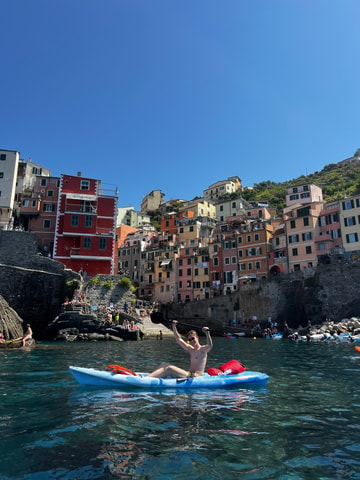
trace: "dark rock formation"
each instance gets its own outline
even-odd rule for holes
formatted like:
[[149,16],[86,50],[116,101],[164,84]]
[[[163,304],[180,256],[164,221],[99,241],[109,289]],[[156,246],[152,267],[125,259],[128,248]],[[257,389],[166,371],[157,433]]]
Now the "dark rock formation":
[[58,316],[49,324],[44,333],[46,338],[53,340],[79,341],[90,340],[138,340],[141,336],[141,330],[137,329],[131,330],[120,325],[109,324],[99,319],[97,315],[93,313],[85,313],[81,310],[68,310]]
[[0,294],[25,322],[31,324],[36,338],[41,338],[43,330],[50,320],[54,318],[59,312],[66,296],[72,295],[73,287],[67,286],[74,280],[80,281],[80,275],[67,269],[60,263],[39,254],[37,241],[35,236],[29,232],[7,231],[0,231]]

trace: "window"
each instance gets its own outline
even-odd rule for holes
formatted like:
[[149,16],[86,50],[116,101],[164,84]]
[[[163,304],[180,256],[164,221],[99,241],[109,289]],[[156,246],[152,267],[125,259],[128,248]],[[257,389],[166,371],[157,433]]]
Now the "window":
[[291,220],[290,223],[290,228],[292,229],[296,228],[296,222],[295,220]]
[[242,271],[246,270],[245,265],[246,264],[239,264],[239,270]]
[[0,155],[0,159],[1,161],[5,161],[6,159],[6,154],[2,153]]
[[187,269],[187,275],[190,276],[191,276],[191,269]]
[[255,267],[258,271],[261,267],[261,264],[258,260],[256,263],[255,261]]
[[43,225],[44,230],[45,228],[47,229],[51,227],[51,223],[50,220],[44,220]]
[[189,229],[190,232],[193,232],[194,231],[194,227],[192,226],[190,226]]
[[71,226],[78,226],[79,224],[79,216],[77,215],[72,215],[71,218]]
[[293,256],[297,256],[298,254],[298,249],[297,248],[293,248],[292,250],[292,254]]
[[181,232],[179,233],[184,233],[184,228],[182,227],[180,227],[179,231]]
[[187,260],[187,264],[190,265],[191,265],[192,261],[191,263],[191,258],[188,258]]
[[238,244],[241,244],[243,241],[242,237],[238,237]]
[[358,242],[358,235],[355,231],[355,233],[351,233],[346,235],[346,242],[349,243],[353,243]]
[[195,268],[194,271],[194,276],[198,276],[199,275],[199,271],[198,268]]
[[278,246],[280,245],[280,240],[277,236],[277,238],[275,238],[275,245]]
[[290,201],[298,200],[299,199],[299,195],[290,195]]
[[232,202],[232,208],[236,208],[236,202]]
[[179,277],[181,277],[183,272],[182,273],[182,269],[180,269],[179,272]]
[[303,241],[307,241],[311,240],[312,236],[311,232],[306,232],[302,234],[302,239]]
[[218,251],[218,245],[214,245],[213,249],[214,253],[217,253]]
[[310,197],[310,193],[306,192],[308,193],[301,193],[300,198],[305,199],[303,198],[308,198]]
[[220,216],[220,221],[223,222],[224,221],[224,217],[222,216]]
[[309,219],[308,217],[304,217],[303,220],[303,225],[305,226],[309,226]]
[[306,246],[306,254],[311,254],[312,252],[312,247],[310,246]]
[[297,217],[302,217],[309,216],[310,214],[310,208],[308,205],[307,207],[301,208],[297,210]]
[[229,257],[225,257],[224,261],[225,259],[225,265],[229,265],[230,263],[230,258]]
[[0,172],[0,178],[4,178],[4,173],[2,172]]
[[342,202],[342,206],[343,210],[347,210],[355,208],[354,207],[354,200],[352,199],[350,200],[346,200]]
[[43,204],[43,211],[50,212],[54,212],[55,210],[55,204],[45,204],[47,203]]
[[81,180],[80,185],[80,189],[83,190],[90,190],[90,182],[85,180]]
[[247,242],[250,243],[251,241],[251,237],[249,234],[247,237]]
[[238,256],[241,257],[243,256],[243,251],[241,250],[238,251]]
[[344,218],[344,223],[346,227],[352,226],[356,225],[356,221],[355,216],[351,216],[353,217],[348,217]]
[[248,263],[248,270],[252,270],[253,266],[252,268],[252,263]]
[[237,262],[237,258],[235,257],[231,257],[231,262],[232,264],[236,264]]
[[223,210],[223,206],[221,204],[220,209],[221,213]]
[[218,257],[215,257],[213,260],[213,262],[214,266],[218,266],[219,265],[219,261]]
[[52,190],[48,190],[47,193],[48,198],[49,197],[53,197],[54,195],[54,191]]
[[100,238],[99,241],[99,249],[102,250],[106,249],[106,244],[107,244],[106,240],[108,239],[104,238]]
[[47,179],[43,179],[45,178],[41,179],[40,185],[43,187],[45,187],[47,184]]
[[84,249],[88,249],[91,248],[91,238],[89,237],[84,237],[83,240],[83,245]]
[[189,279],[187,282],[187,287],[190,288],[191,288],[191,282]]
[[293,235],[289,236],[289,243],[295,243],[299,241],[299,235],[295,234],[297,235]]

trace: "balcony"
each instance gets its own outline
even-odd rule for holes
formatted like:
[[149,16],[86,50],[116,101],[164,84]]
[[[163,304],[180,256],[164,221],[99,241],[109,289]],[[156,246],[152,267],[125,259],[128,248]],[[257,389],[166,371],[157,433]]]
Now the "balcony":
[[325,234],[321,235],[318,235],[316,236],[314,241],[317,242],[333,241],[333,239],[330,234]]
[[65,212],[70,213],[76,213],[93,214],[97,214],[97,210],[96,205],[92,206],[88,205],[82,205],[78,203],[72,202],[66,202],[65,207]]

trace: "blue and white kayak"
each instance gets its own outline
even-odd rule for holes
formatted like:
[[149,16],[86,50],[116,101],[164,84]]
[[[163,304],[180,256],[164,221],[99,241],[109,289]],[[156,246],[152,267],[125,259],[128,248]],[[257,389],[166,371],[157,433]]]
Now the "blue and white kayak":
[[176,378],[160,378],[148,377],[148,373],[138,373],[135,375],[114,374],[113,372],[81,367],[70,366],[69,370],[78,383],[82,385],[128,389],[136,388],[153,389],[194,389],[223,388],[235,386],[246,386],[249,384],[265,385],[269,377],[265,373],[252,371],[245,371],[239,374],[212,376],[205,374],[199,377],[174,379]]

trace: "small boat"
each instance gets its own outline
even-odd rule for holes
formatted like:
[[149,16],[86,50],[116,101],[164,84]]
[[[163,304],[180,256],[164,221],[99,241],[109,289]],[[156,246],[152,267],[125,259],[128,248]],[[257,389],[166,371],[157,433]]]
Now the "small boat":
[[25,345],[25,347],[22,347],[22,341],[21,339],[19,340],[7,340],[4,342],[0,343],[0,350],[3,349],[17,349],[30,347],[34,347],[35,345],[35,341],[34,339],[30,339],[26,340]]
[[266,339],[277,340],[282,339],[283,337],[283,335],[279,333],[277,333],[275,334],[268,335],[267,334]]
[[354,347],[356,351],[360,352],[360,346],[356,346]]
[[224,388],[238,386],[246,386],[250,384],[265,385],[269,377],[265,373],[252,371],[247,371],[237,374],[212,376],[206,373],[202,376],[189,378],[160,378],[148,377],[147,373],[122,374],[90,368],[86,368],[70,366],[69,371],[78,383],[82,385],[119,388],[124,389],[136,389],[140,388],[147,389],[205,389]]
[[235,339],[243,337],[245,337],[245,332],[237,332],[233,333],[229,332],[228,333],[224,333],[224,335],[226,338]]

